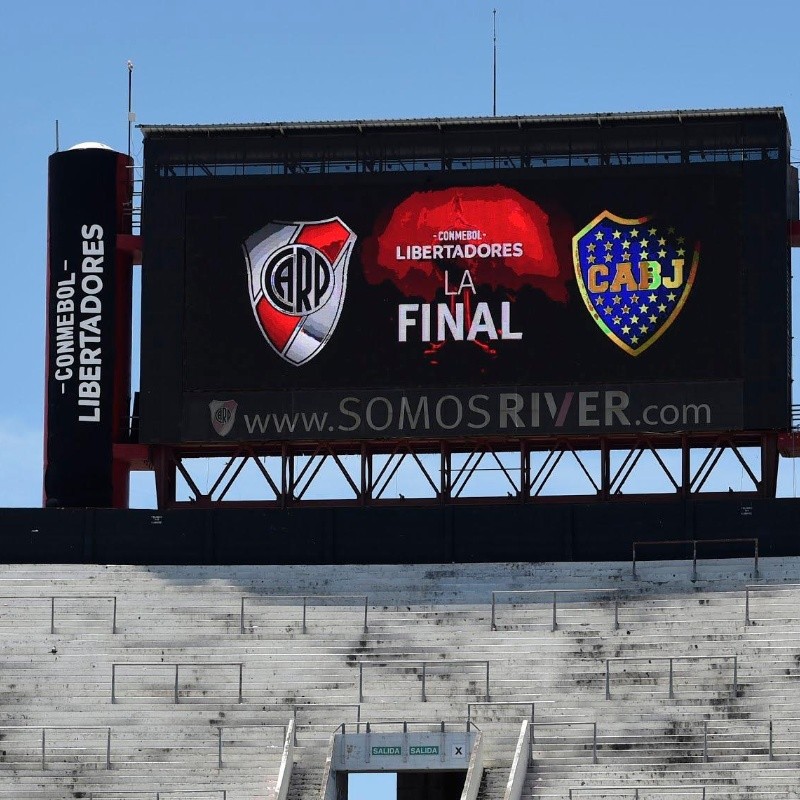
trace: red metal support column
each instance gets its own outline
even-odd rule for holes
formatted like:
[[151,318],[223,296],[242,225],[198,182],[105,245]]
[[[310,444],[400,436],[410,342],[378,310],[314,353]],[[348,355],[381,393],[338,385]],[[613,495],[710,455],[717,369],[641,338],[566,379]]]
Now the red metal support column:
[[281,448],[281,492],[279,500],[279,504],[282,509],[286,508],[288,504],[288,500],[293,492],[294,482],[294,462],[293,457],[289,450],[288,446],[285,442]]
[[176,499],[176,468],[172,451],[167,446],[157,446],[153,448],[152,461],[154,467],[155,477],[157,506],[159,510],[164,510],[172,506]]
[[368,450],[366,443],[362,443],[360,449],[360,504],[364,506],[369,504],[372,498],[372,458],[371,454]]
[[[119,362],[114,369],[114,428],[113,435],[115,444],[125,444],[129,441],[131,378],[132,296],[133,264],[141,261],[141,237],[121,232],[117,237],[114,263],[116,272],[115,301],[115,356]],[[112,463],[112,485],[113,507],[118,508],[129,508],[130,475],[131,467],[130,462],[115,457]],[[119,160],[118,178],[121,185],[120,194],[124,201],[129,203],[132,191],[130,165]],[[124,227],[127,221],[120,219],[120,224]],[[127,220],[128,230],[131,223]]]
[[448,444],[445,442],[440,442],[440,466],[439,501],[444,504],[448,502],[451,498],[452,488],[452,476],[451,472],[452,464],[452,459]]
[[779,461],[778,442],[778,434],[773,432],[763,435],[761,442],[761,455],[762,469],[760,491],[761,496],[765,498],[776,498]]
[[681,435],[681,483],[680,496],[684,498],[688,498],[691,492],[691,449],[687,434]]
[[608,439],[604,438],[600,442],[600,490],[599,495],[601,500],[609,500],[611,493],[611,476],[610,447]]
[[530,501],[530,446],[525,440],[520,442],[520,490],[519,488],[521,502],[526,503]]

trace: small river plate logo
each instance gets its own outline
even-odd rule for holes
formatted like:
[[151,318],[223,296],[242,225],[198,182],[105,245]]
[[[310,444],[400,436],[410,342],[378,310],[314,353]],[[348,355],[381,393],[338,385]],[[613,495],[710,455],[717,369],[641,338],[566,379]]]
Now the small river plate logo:
[[234,400],[220,401],[214,400],[209,403],[210,416],[212,425],[215,431],[219,436],[224,437],[228,435],[234,425],[238,403]]

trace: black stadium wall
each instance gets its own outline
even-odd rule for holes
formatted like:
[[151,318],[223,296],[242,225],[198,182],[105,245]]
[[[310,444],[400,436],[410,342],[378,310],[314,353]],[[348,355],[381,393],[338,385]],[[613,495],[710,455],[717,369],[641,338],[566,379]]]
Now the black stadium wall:
[[[758,538],[760,556],[800,555],[798,528],[800,499],[743,500],[733,497],[729,500],[596,503],[420,507],[179,510],[165,511],[93,509],[0,509],[0,559],[3,563],[238,564],[466,563],[630,560],[632,542],[695,539],[710,543],[698,548],[698,557],[753,556],[750,543],[710,544],[715,539]],[[639,558],[691,558],[691,546],[675,544],[642,549]]]

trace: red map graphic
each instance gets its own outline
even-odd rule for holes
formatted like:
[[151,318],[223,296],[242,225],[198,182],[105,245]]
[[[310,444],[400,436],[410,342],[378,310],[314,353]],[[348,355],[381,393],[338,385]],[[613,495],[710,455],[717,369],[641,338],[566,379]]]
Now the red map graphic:
[[[449,266],[469,270],[476,287],[481,285],[513,292],[525,286],[539,287],[552,301],[567,301],[566,281],[572,276],[570,245],[573,225],[561,210],[543,208],[514,189],[498,185],[483,187],[456,187],[413,194],[378,221],[374,234],[362,247],[362,260],[365,278],[374,285],[389,280],[405,295],[419,297],[430,302],[443,288],[443,270]],[[426,260],[397,257],[408,252],[406,247],[417,245],[495,245],[517,243],[521,255],[492,255],[482,255],[430,258]],[[449,238],[448,231],[455,237],[468,230],[475,237],[468,240]]]

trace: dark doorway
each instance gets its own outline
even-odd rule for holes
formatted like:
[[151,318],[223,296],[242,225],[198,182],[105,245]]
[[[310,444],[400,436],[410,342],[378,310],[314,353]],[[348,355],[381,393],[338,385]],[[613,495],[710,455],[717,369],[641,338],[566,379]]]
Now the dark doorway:
[[341,773],[348,778],[339,789],[339,797],[348,800],[460,800],[466,777],[466,771],[431,771],[422,772],[406,771],[395,773],[386,772],[374,773]]
[[397,800],[459,800],[465,784],[466,771],[449,772],[441,771],[427,771],[425,772],[398,772],[397,777]]

